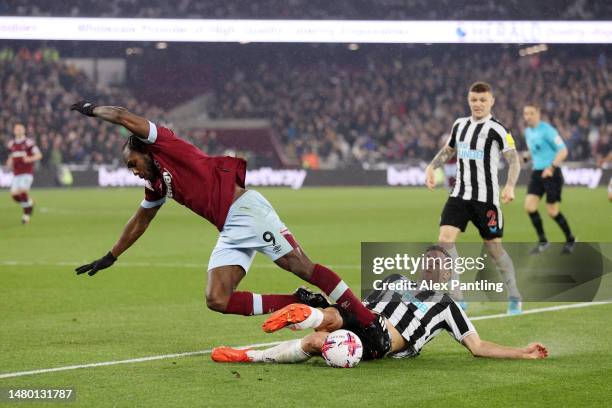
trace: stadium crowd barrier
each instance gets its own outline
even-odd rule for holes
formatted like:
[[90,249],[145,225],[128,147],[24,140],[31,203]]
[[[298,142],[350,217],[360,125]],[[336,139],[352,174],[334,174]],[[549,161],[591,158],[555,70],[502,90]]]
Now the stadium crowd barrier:
[[[295,189],[303,187],[330,186],[423,186],[425,182],[424,167],[414,166],[392,167],[384,170],[343,169],[339,170],[318,170],[261,168],[248,170],[246,179],[247,185],[253,186],[288,187]],[[144,181],[134,176],[127,168],[114,168],[101,167],[97,169],[73,170],[68,183],[52,171],[39,171],[35,176],[33,188],[62,187],[129,187],[144,186]],[[606,186],[612,175],[612,169],[600,169],[592,165],[562,167],[566,185],[594,188],[598,186]],[[7,188],[11,186],[12,174],[0,169],[0,188]],[[523,170],[517,184],[526,185],[529,179],[530,171]],[[505,180],[505,171],[500,169],[500,180]]]

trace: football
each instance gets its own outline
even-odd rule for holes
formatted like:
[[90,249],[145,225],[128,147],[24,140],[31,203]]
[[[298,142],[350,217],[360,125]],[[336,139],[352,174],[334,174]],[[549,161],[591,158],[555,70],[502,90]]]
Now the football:
[[351,331],[345,330],[338,330],[331,333],[327,336],[321,352],[324,359],[329,366],[337,368],[351,368],[357,366],[361,359],[363,351],[363,346],[359,337]]

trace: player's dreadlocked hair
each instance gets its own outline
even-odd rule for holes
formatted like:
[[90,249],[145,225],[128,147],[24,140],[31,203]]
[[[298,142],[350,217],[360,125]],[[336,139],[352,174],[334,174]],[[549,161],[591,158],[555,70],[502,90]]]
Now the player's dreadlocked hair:
[[132,134],[127,139],[122,148],[122,151],[125,152],[126,150],[131,151],[135,151],[144,154],[148,153],[148,148],[146,143],[142,139],[137,136]]

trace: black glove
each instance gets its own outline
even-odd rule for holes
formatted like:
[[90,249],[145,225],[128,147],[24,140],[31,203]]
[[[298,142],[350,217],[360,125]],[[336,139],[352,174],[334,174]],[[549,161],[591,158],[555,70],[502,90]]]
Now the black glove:
[[83,114],[88,116],[93,117],[95,116],[93,112],[94,108],[98,106],[97,105],[91,102],[87,102],[87,101],[82,100],[73,104],[72,103],[70,110],[75,110]]
[[113,265],[117,258],[109,251],[106,255],[99,259],[91,263],[83,265],[75,269],[78,275],[88,272],[88,275],[91,276],[95,275],[99,270],[105,269]]

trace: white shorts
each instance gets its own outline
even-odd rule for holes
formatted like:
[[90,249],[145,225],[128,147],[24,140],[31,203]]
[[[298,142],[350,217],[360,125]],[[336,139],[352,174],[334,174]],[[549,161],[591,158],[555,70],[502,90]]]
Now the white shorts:
[[258,191],[248,190],[231,205],[221,233],[209,259],[208,270],[223,266],[238,265],[248,272],[256,253],[260,252],[266,255],[273,261],[285,255],[293,250],[291,242],[295,243],[290,233],[271,205]]
[[15,193],[15,192],[24,190],[26,191],[30,190],[31,186],[33,182],[33,174],[19,174],[21,175],[14,176],[12,180],[11,189],[11,193]]

